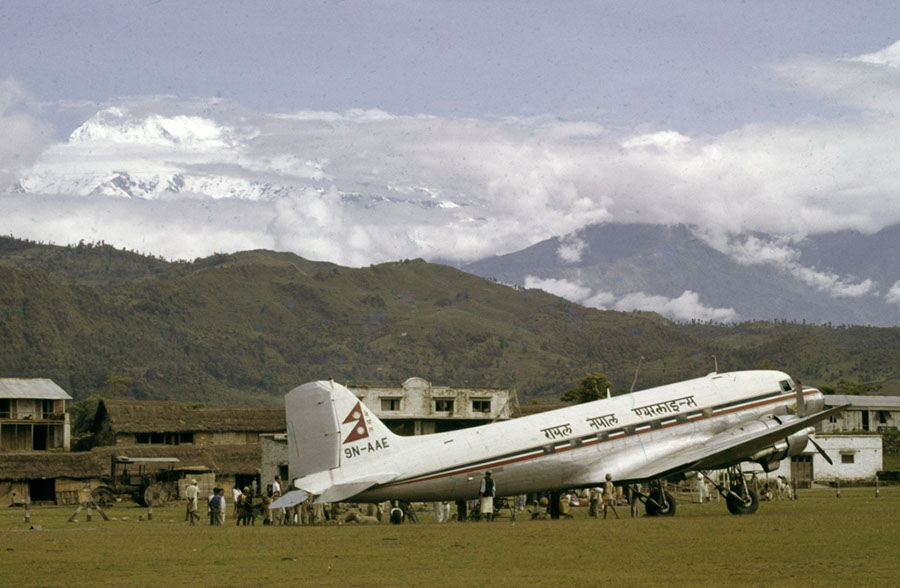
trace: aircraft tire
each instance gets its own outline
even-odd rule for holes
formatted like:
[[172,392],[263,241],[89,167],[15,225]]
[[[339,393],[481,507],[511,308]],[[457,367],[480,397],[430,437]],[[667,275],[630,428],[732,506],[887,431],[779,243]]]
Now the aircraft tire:
[[[731,495],[726,496],[726,502],[729,512],[735,515],[746,515],[755,513],[757,511],[759,504],[758,493],[754,490],[748,487],[748,492],[751,499],[747,505],[741,500]],[[740,486],[736,486],[732,488],[733,492],[737,493],[741,490]]]
[[[670,493],[666,492],[665,493],[667,508],[663,509],[652,502],[648,501],[645,503],[645,507],[647,516],[674,516],[676,511],[676,503],[674,498]],[[657,488],[650,492],[650,498],[658,502],[660,496],[660,492]]]

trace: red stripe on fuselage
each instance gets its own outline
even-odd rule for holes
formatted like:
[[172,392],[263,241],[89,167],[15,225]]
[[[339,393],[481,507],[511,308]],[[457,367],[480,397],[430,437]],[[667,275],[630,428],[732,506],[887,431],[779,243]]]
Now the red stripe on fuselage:
[[[440,479],[446,477],[480,471],[544,457],[583,448],[626,437],[624,434],[602,441],[598,438],[590,441],[585,441],[579,446],[575,447],[557,448],[551,453],[544,452],[541,446],[521,456],[487,464],[483,463],[463,469],[431,475],[425,477],[378,486],[371,489],[392,488],[410,484]],[[715,418],[724,415],[749,410],[770,404],[782,403],[797,395],[784,395],[746,405],[723,410],[708,417],[701,414],[696,418],[683,423],[674,422],[667,424],[663,424],[659,430],[692,423],[702,420]],[[645,434],[655,430],[648,427],[646,430],[637,431],[628,437]],[[804,391],[804,396],[821,392],[814,390]],[[644,423],[629,426],[643,426]]]

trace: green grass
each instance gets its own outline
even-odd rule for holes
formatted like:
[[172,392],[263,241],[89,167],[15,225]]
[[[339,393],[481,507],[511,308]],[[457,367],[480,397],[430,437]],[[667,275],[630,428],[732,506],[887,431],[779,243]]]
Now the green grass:
[[583,508],[575,509],[574,520],[542,521],[500,519],[494,523],[434,525],[425,514],[421,525],[286,527],[190,527],[184,523],[180,505],[156,510],[153,521],[138,520],[145,510],[121,505],[107,511],[116,519],[106,523],[95,513],[93,521],[66,523],[73,507],[35,507],[30,522],[41,530],[28,530],[21,507],[0,511],[0,586],[35,585],[252,585],[282,583],[323,586],[483,586],[694,585],[701,584],[765,586],[889,585],[895,582],[900,563],[896,534],[900,526],[900,486],[886,486],[876,500],[873,488],[844,488],[838,500],[832,490],[801,490],[799,501],[762,503],[757,515],[742,517],[728,515],[723,502],[700,505],[682,501],[674,518],[602,520],[587,519]]

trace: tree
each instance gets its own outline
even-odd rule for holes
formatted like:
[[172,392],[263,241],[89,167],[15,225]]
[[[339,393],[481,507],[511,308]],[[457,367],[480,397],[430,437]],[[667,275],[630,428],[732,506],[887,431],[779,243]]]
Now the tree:
[[859,383],[855,383],[848,380],[840,380],[837,385],[834,391],[835,394],[844,395],[865,395],[870,393],[879,391],[882,386],[880,385],[871,385]]
[[562,395],[561,400],[565,402],[569,402],[579,404],[605,398],[610,385],[609,381],[606,376],[600,373],[591,374],[589,372],[582,380],[579,385],[569,390]]

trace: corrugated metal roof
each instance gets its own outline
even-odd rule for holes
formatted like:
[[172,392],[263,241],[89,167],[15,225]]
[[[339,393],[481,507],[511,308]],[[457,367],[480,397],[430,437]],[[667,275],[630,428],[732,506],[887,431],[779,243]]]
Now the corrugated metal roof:
[[0,378],[0,398],[17,399],[54,399],[72,400],[72,397],[50,379]]
[[850,404],[859,409],[886,410],[900,410],[900,396],[880,396],[858,395],[825,395],[825,402],[826,406],[841,406],[846,404]]

